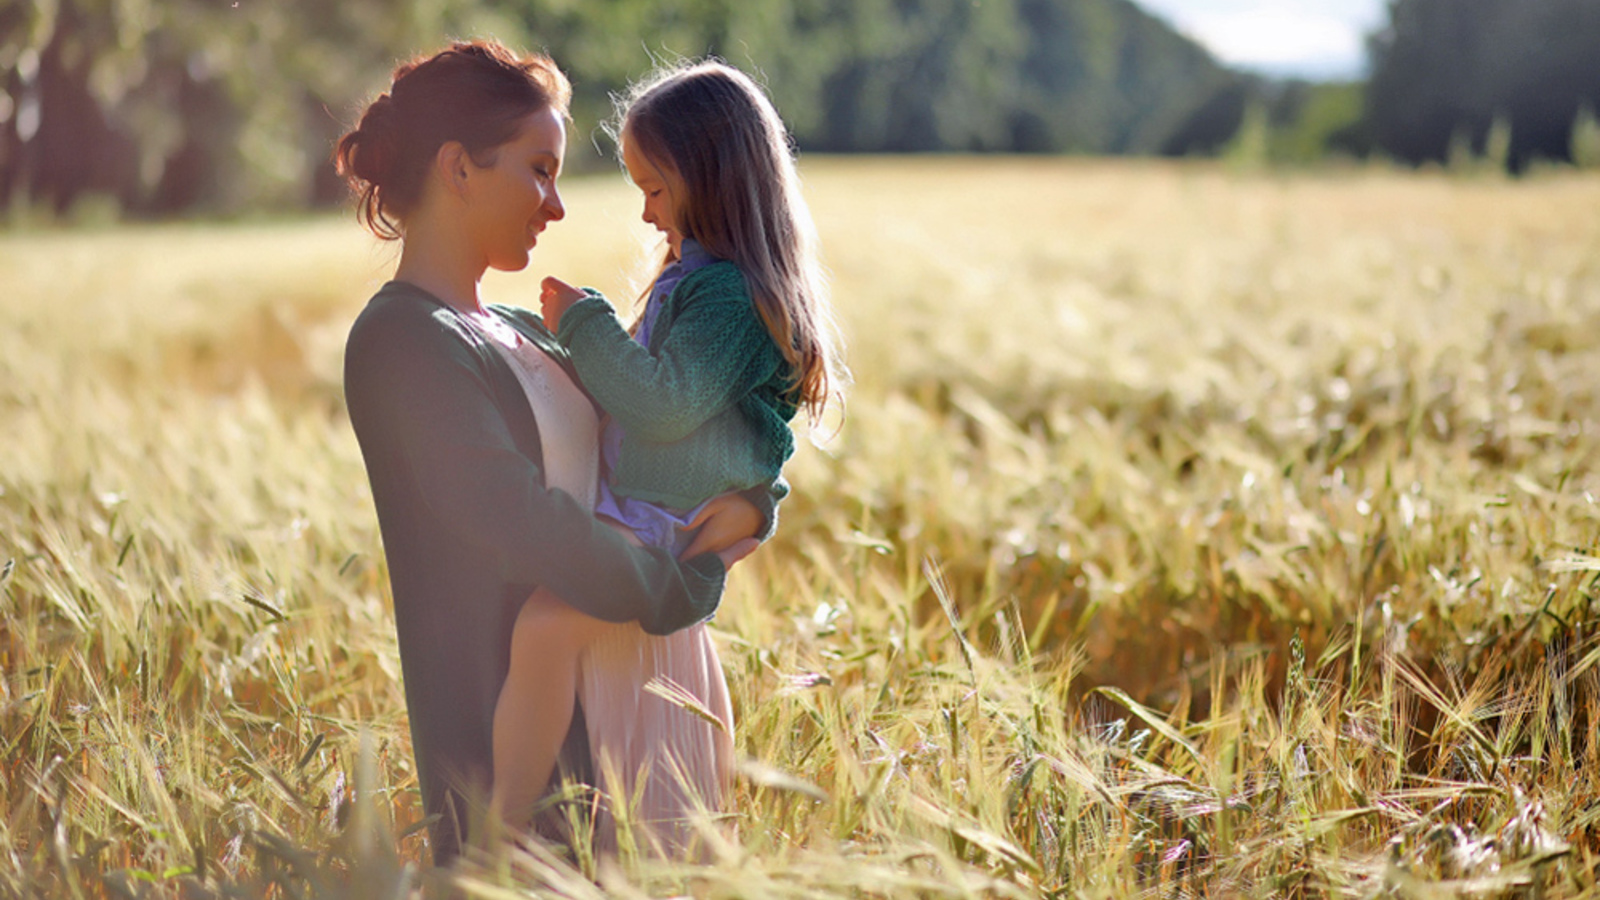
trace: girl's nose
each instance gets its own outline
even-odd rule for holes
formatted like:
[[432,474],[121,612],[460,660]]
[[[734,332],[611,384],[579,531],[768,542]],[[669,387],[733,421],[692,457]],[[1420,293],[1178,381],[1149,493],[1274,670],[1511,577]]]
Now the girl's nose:
[[565,214],[564,206],[558,190],[553,184],[546,199],[546,206],[549,211],[549,217],[551,221],[563,219]]

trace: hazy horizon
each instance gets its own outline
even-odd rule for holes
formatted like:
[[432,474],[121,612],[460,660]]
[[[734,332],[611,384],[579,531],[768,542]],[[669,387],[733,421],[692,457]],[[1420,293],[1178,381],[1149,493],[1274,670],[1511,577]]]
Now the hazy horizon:
[[1211,51],[1224,64],[1276,76],[1328,80],[1356,79],[1365,76],[1367,63],[1365,48],[1366,36],[1384,23],[1384,0],[1134,0],[1144,8],[1167,21]]

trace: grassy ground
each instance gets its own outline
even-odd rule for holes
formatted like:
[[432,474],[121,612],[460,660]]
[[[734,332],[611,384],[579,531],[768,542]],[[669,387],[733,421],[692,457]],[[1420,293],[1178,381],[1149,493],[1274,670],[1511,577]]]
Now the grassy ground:
[[[738,831],[705,867],[571,868],[528,851],[427,870],[379,541],[361,461],[342,409],[339,368],[344,330],[393,261],[348,221],[0,235],[0,896],[391,896],[452,885],[469,896],[940,897],[1311,896],[1600,897],[1600,645],[1594,638],[1600,353],[1600,179],[1551,174],[1518,183],[1360,170],[1312,175],[1239,175],[1206,166],[1033,160],[816,160],[805,167],[857,379],[844,429],[824,450],[801,447],[779,537],[737,570],[717,627],[739,719]],[[528,304],[546,271],[624,294],[646,235],[630,188],[609,175],[568,185],[569,219],[548,233],[528,273],[491,282],[494,298]]]

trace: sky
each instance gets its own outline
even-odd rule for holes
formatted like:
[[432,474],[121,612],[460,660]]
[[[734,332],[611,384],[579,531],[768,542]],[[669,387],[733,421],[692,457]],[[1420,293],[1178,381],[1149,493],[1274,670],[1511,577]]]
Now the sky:
[[1225,64],[1275,75],[1325,79],[1358,77],[1365,72],[1365,36],[1386,21],[1386,0],[1136,0],[1142,7],[1163,18],[1205,46]]

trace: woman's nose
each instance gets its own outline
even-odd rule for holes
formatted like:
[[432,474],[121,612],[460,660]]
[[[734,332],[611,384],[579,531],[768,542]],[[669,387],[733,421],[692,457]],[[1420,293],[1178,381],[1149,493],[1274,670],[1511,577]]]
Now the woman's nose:
[[553,184],[546,199],[546,206],[549,213],[549,219],[552,221],[563,219],[566,212],[558,190]]

